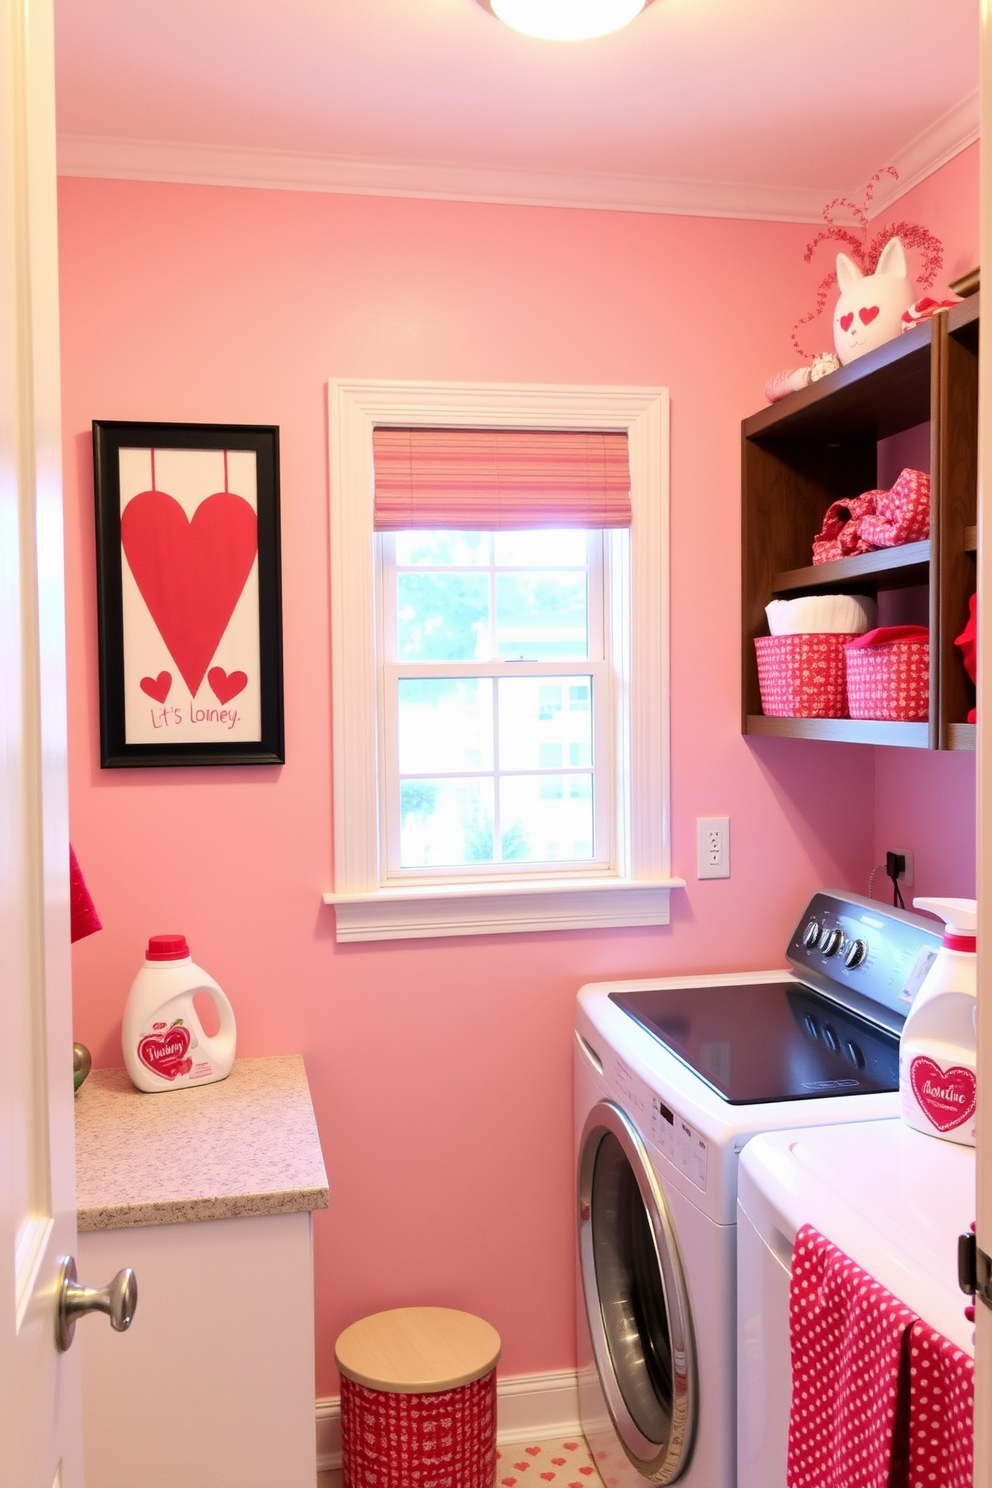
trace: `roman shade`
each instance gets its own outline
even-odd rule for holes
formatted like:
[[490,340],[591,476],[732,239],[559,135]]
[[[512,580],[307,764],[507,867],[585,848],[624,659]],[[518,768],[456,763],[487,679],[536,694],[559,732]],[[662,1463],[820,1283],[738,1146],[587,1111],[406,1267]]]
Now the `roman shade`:
[[375,530],[448,529],[502,530],[569,527],[608,528],[628,527],[632,521],[627,432],[447,429],[381,427],[373,431],[375,490]]

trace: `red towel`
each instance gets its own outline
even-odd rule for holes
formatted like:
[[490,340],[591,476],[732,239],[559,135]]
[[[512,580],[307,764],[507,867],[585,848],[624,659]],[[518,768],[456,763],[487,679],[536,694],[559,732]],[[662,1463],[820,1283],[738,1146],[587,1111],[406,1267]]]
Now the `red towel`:
[[910,1488],[973,1488],[973,1432],[974,1362],[966,1353],[920,1320],[911,1329],[910,1386]]
[[788,1447],[788,1488],[891,1488],[893,1463],[904,1337],[916,1316],[810,1225],[797,1233],[793,1254],[790,1305],[793,1386]]
[[[954,644],[960,648],[965,669],[972,682],[977,681],[977,619],[976,610],[977,594],[972,594],[969,603],[969,619],[963,631],[955,639]],[[974,708],[968,711],[967,722],[976,722],[976,712]]]
[[87,888],[74,852],[70,843],[70,895],[71,941],[74,942],[103,928],[98,916],[91,896]]
[[809,1224],[799,1231],[794,1244],[790,1296],[790,1326],[793,1384],[788,1443],[787,1488],[972,1488],[973,1362],[968,1355],[922,1321]]

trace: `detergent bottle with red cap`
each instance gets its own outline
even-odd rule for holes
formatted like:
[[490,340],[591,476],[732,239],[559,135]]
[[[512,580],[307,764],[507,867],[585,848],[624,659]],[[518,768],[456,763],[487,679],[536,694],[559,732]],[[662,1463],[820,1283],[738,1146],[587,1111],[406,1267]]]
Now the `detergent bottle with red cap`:
[[[153,935],[148,942],[145,961],[131,985],[122,1022],[122,1048],[126,1068],[133,1083],[140,1091],[157,1092],[222,1080],[229,1074],[235,1058],[236,1032],[234,1013],[228,998],[214,979],[193,962],[184,935]],[[200,993],[212,1000],[219,1020],[219,1029],[211,1037],[205,1033],[194,1002]]]
[[902,1118],[916,1130],[964,1145],[975,1145],[976,1079],[976,900],[920,897],[914,899],[914,907],[931,912],[945,921],[943,944],[927,974],[907,1016],[900,1040],[900,1101]]

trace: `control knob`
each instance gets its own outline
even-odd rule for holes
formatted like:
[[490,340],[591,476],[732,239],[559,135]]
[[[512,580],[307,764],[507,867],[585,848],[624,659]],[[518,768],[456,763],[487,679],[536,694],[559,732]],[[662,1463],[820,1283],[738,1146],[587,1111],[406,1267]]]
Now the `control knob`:
[[806,948],[811,949],[816,945],[819,939],[821,928],[818,922],[815,919],[810,921],[806,927],[802,938],[803,944]]
[[860,939],[855,939],[850,945],[845,955],[844,964],[849,969],[854,969],[862,965],[867,956],[868,950],[866,942]]
[[843,943],[844,938],[841,930],[834,928],[824,930],[819,943],[819,948],[824,957],[831,957],[837,954]]

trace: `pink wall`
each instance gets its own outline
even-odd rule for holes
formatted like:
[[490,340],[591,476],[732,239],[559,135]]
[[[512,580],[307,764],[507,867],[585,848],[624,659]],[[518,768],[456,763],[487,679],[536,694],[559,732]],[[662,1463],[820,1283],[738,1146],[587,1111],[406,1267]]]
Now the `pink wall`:
[[[975,756],[879,748],[875,761],[875,863],[884,863],[886,850],[901,847],[912,849],[916,856],[913,894],[975,896]],[[976,143],[893,205],[884,215],[885,222],[903,220],[924,223],[945,244],[944,266],[932,293],[942,297],[948,282],[980,263],[979,204],[979,147]],[[876,891],[881,898],[885,887],[876,880]]]
[[[739,736],[739,418],[761,406],[765,377],[791,360],[787,333],[809,297],[805,228],[787,225],[64,179],[60,198],[73,838],[106,928],[75,947],[76,1031],[102,1065],[118,1064],[120,1009],[148,933],[178,927],[236,1004],[241,1054],[305,1053],[331,1186],[331,1210],[316,1217],[318,1394],[336,1393],[333,1337],[363,1312],[416,1300],[465,1307],[490,1318],[503,1335],[506,1375],[572,1365],[570,1029],[575,988],[589,978],[776,964],[805,894],[826,883],[862,888],[875,852],[876,764],[871,750]],[[668,385],[672,394],[673,870],[688,880],[666,929],[338,946],[320,893],[332,883],[325,380],[329,375]],[[99,770],[90,422],[92,418],[265,422],[281,425],[287,764],[281,768]],[[694,879],[695,816],[731,814],[733,878],[700,884]],[[938,799],[948,782],[926,777]]]

